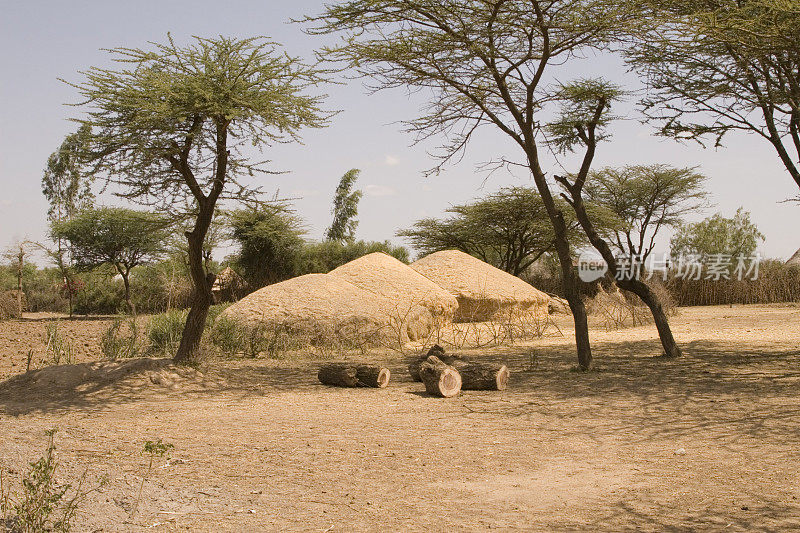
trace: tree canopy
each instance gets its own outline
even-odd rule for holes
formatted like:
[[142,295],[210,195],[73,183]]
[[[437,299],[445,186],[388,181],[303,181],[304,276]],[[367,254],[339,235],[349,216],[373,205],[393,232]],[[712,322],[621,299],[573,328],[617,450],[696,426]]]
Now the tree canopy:
[[706,177],[692,168],[678,168],[666,165],[638,165],[619,168],[604,168],[590,173],[585,186],[585,194],[587,199],[617,215],[622,223],[613,233],[612,241],[620,252],[640,257],[643,262],[655,248],[655,239],[661,230],[681,225],[684,215],[704,207],[708,194],[703,188]]
[[55,238],[67,241],[76,268],[80,270],[92,270],[104,264],[111,264],[122,278],[125,286],[125,300],[131,311],[135,312],[130,293],[130,272],[135,266],[158,259],[163,252],[167,234],[168,222],[162,217],[152,213],[116,207],[103,207],[79,212],[69,221],[57,222],[52,225],[52,233]]
[[626,49],[629,63],[644,77],[648,88],[642,101],[643,109],[650,120],[659,125],[660,135],[703,142],[709,137],[718,146],[725,135],[734,130],[755,133],[771,144],[795,183],[800,187],[800,39],[800,11],[796,2],[781,0],[690,0],[654,0],[645,3],[650,7],[649,16],[642,19],[635,44]]
[[755,253],[759,242],[764,240],[764,236],[750,218],[750,213],[740,207],[732,218],[727,218],[718,213],[699,222],[682,225],[671,240],[671,252],[673,256],[686,256],[693,255],[702,261],[707,261],[711,258],[723,256],[728,258],[749,257]]
[[91,188],[92,176],[84,171],[82,157],[92,129],[87,125],[81,125],[77,132],[68,135],[57,150],[49,156],[42,179],[42,192],[49,203],[48,218],[52,221],[69,220],[79,211],[89,206],[94,198]]
[[302,220],[284,204],[265,204],[258,207],[232,211],[229,216],[230,232],[232,239],[240,246],[235,261],[250,286],[257,288],[287,279],[297,275],[299,258],[306,243],[305,239],[306,231]]
[[[441,250],[456,249],[472,255],[518,277],[544,254],[554,252],[555,236],[540,195],[530,187],[505,188],[468,204],[457,205],[447,209],[451,216],[443,219],[425,218],[415,223],[413,228],[398,232],[398,236],[406,237],[421,254],[425,255]],[[585,246],[588,241],[572,215],[568,221],[569,239],[574,249]],[[593,218],[606,228],[619,226],[616,218],[608,210],[595,210]],[[568,205],[558,199],[558,204],[569,217]]]
[[116,69],[94,67],[83,72],[84,82],[73,84],[83,98],[87,114],[78,121],[92,129],[85,155],[95,175],[117,186],[116,193],[135,202],[156,207],[182,218],[192,218],[193,226],[186,234],[189,246],[189,266],[195,293],[175,360],[184,361],[196,359],[212,295],[213,277],[204,270],[203,247],[218,202],[226,198],[238,201],[255,199],[260,189],[248,179],[258,173],[271,173],[262,161],[251,161],[247,148],[264,149],[277,142],[297,141],[301,128],[325,126],[327,115],[320,110],[321,98],[306,91],[320,80],[319,71],[282,52],[278,45],[263,38],[194,38],[190,44],[181,47],[169,36],[166,43],[151,43],[150,49],[118,48],[109,51],[120,67]]

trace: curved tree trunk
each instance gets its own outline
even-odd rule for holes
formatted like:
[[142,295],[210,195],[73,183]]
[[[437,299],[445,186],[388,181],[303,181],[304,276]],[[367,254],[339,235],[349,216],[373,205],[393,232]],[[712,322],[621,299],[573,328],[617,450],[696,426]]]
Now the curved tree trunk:
[[[668,357],[679,357],[682,353],[672,334],[668,319],[658,298],[648,285],[639,279],[618,279],[616,282],[619,287],[634,293],[647,305],[651,312],[664,350],[664,354]],[[572,204],[579,222],[591,243],[601,255],[608,265],[611,273],[616,279],[619,268],[613,253],[607,242],[598,234],[589,218],[579,192],[572,191]]]
[[176,362],[182,363],[198,361],[200,353],[200,345],[209,309],[213,302],[212,287],[215,275],[205,273],[203,257],[203,244],[212,219],[213,208],[210,210],[201,208],[194,229],[186,234],[189,246],[189,265],[193,288],[190,310],[188,314],[178,350],[174,358]]
[[631,280],[621,280],[616,282],[621,288],[634,293],[647,305],[651,312],[664,350],[664,356],[672,358],[683,355],[675,340],[669,324],[668,318],[658,297],[647,284],[642,281],[637,279]]

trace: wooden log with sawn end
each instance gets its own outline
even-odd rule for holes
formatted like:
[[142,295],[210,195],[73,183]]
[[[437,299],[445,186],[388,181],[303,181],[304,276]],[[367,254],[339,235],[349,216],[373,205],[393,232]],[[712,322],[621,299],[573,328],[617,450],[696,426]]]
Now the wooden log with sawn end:
[[320,367],[318,374],[318,378],[320,382],[327,385],[343,387],[362,387],[383,388],[388,385],[390,378],[390,372],[387,368],[375,365],[360,364],[354,363],[326,363]]
[[425,386],[426,390],[429,394],[447,398],[457,395],[460,391],[462,382],[461,376],[457,370],[451,366],[446,364],[435,356],[430,356],[422,364],[419,371],[420,377]]

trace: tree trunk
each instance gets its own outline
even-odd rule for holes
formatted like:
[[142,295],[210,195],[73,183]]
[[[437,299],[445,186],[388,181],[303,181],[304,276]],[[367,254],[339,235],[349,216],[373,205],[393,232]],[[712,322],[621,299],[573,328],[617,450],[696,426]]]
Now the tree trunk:
[[675,340],[669,324],[668,318],[659,299],[649,286],[641,280],[635,279],[631,280],[621,280],[616,282],[620,287],[637,295],[649,308],[653,317],[664,351],[664,355],[669,358],[681,357],[682,352]]
[[450,364],[460,373],[462,380],[462,390],[492,390],[501,391],[507,388],[510,373],[506,365],[465,361],[461,360],[457,360]]
[[386,368],[373,365],[345,363],[329,363],[322,366],[318,373],[318,378],[320,382],[327,385],[343,387],[360,387],[383,388],[388,385],[390,378],[390,371]]
[[[658,298],[646,283],[634,277],[633,279],[617,279],[616,283],[621,288],[634,293],[649,307],[656,325],[665,355],[669,357],[679,357],[682,353],[676,342],[670,328],[668,319]],[[589,218],[579,191],[571,191],[572,197],[572,204],[578,220],[591,243],[600,254],[608,265],[610,273],[617,278],[619,268],[613,253],[607,242],[598,234]]]
[[188,314],[177,353],[173,359],[178,363],[198,362],[200,354],[200,345],[209,309],[213,301],[213,297],[211,289],[214,279],[213,274],[206,274],[204,267],[202,249],[206,234],[210,225],[213,206],[209,210],[204,203],[199,211],[194,230],[186,233],[189,246],[189,264],[191,277],[193,284],[193,291],[190,310]]
[[20,257],[20,264],[17,277],[18,278],[17,291],[17,297],[18,317],[22,318],[23,309],[22,290],[22,257]]
[[130,270],[118,267],[118,271],[123,279],[124,287],[124,296],[126,304],[132,316],[136,316],[136,310],[134,305],[131,299],[130,291],[129,274]]
[[461,391],[462,381],[461,376],[457,370],[441,361],[437,356],[429,356],[420,368],[420,377],[425,386],[426,390],[429,394],[447,398],[457,395]]
[[577,274],[573,265],[566,223],[562,211],[556,206],[543,171],[538,164],[538,157],[534,140],[531,138],[526,140],[526,152],[528,156],[530,169],[546,210],[554,231],[554,245],[560,262],[564,295],[569,304],[574,319],[577,355],[579,368],[584,371],[591,369],[592,357],[589,336],[587,315],[584,303],[580,296]]

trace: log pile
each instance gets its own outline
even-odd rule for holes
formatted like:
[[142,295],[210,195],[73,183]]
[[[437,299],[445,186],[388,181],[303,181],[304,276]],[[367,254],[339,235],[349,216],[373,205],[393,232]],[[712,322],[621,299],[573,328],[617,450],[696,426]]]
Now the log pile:
[[384,367],[373,365],[349,363],[327,363],[322,366],[318,373],[318,378],[321,383],[332,386],[347,387],[362,387],[383,388],[388,385],[390,378],[390,370]]
[[455,369],[460,375],[463,390],[490,390],[501,391],[507,388],[510,373],[506,365],[468,361],[456,354],[446,354],[443,348],[435,344],[424,356],[410,363],[408,369],[413,381],[423,381],[420,369],[432,356],[438,361]]
[[[423,383],[427,392],[432,395],[446,398],[455,396],[462,390],[484,390],[501,391],[507,388],[510,374],[506,365],[465,360],[458,354],[446,354],[444,348],[435,344],[425,355],[411,362],[408,368],[413,380]],[[318,380],[325,385],[344,387],[362,387],[383,388],[387,386],[390,378],[390,371],[385,367],[367,364],[344,362],[322,364],[318,373]]]

